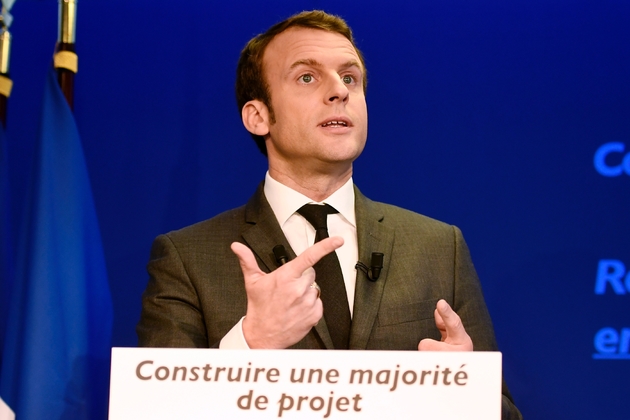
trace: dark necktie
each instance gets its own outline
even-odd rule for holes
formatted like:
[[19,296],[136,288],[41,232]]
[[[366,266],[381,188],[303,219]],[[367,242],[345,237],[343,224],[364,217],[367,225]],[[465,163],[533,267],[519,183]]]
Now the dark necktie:
[[[321,299],[323,304],[325,321],[332,339],[335,349],[348,349],[351,324],[351,319],[345,285],[339,261],[334,251],[321,259],[314,267],[316,274],[316,280],[321,289]],[[335,214],[339,212],[329,205],[306,204],[297,211],[316,229],[315,243],[329,237],[327,226],[327,214]]]

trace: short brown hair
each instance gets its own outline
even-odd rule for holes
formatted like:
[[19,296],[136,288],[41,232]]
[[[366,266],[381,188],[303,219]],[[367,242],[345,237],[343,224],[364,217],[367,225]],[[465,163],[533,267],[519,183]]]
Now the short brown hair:
[[[275,36],[292,27],[299,27],[324,30],[330,32],[339,33],[349,40],[355,49],[363,67],[363,71],[366,72],[364,59],[353,38],[351,29],[341,17],[329,14],[323,11],[317,10],[302,12],[272,26],[267,31],[252,38],[241,52],[237,67],[236,88],[236,96],[239,114],[247,102],[251,100],[259,100],[265,104],[269,110],[271,122],[275,122],[273,111],[271,104],[269,87],[263,72],[263,56],[267,46]],[[261,152],[267,157],[267,152],[264,137],[252,134],[251,134]],[[367,77],[364,73],[363,86],[365,92],[367,84]]]

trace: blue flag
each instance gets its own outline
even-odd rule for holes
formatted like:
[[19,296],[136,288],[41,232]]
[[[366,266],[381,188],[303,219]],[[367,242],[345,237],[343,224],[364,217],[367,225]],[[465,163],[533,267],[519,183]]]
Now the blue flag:
[[47,79],[40,130],[24,231],[20,232],[21,245],[19,249],[0,379],[0,396],[20,420],[61,419],[106,419],[112,315],[112,306],[100,234],[79,134],[71,111],[57,83],[55,70],[51,69]]
[[9,296],[11,292],[11,287],[13,283],[13,239],[10,214],[10,203],[9,199],[10,195],[8,176],[8,165],[7,146],[5,136],[4,127],[0,123],[0,365],[1,367],[7,318],[8,314]]

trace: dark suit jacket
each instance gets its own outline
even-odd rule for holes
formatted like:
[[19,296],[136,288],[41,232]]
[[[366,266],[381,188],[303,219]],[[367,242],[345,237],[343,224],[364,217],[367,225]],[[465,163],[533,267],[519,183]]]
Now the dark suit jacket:
[[[384,252],[384,267],[377,282],[370,282],[360,271],[357,278],[349,349],[416,350],[420,340],[428,337],[440,340],[440,333],[435,325],[433,313],[438,299],[445,298],[460,317],[477,351],[492,351],[497,349],[491,322],[469,252],[461,233],[457,228],[400,208],[368,200],[355,187],[356,203],[355,207],[360,261],[370,262],[372,252]],[[140,346],[165,347],[217,347],[220,341],[246,312],[247,303],[243,277],[237,258],[229,247],[234,240],[244,243],[252,250],[262,270],[268,272],[278,268],[272,250],[278,244],[284,245],[291,258],[295,257],[264,195],[262,183],[256,193],[245,206],[221,214],[213,218],[158,237],[154,242],[148,267],[150,279],[143,297],[142,315],[137,328]],[[292,348],[334,348],[324,319]],[[505,386],[503,400],[504,418],[521,418]]]

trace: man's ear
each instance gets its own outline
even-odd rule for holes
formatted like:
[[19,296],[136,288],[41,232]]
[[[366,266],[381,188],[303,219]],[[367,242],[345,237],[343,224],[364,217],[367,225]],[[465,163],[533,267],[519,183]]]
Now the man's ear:
[[259,100],[251,100],[244,105],[242,109],[242,120],[245,127],[250,133],[261,136],[264,136],[268,134],[270,130],[269,115],[269,111],[267,106]]

